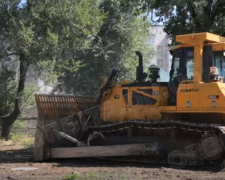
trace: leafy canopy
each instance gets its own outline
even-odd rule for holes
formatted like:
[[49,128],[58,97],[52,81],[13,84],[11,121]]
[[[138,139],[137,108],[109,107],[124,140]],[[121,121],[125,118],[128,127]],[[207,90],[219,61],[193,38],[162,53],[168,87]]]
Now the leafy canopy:
[[134,80],[135,74],[135,69],[137,62],[137,57],[134,52],[138,50],[146,54],[152,50],[147,43],[149,26],[146,20],[141,17],[136,17],[137,10],[136,5],[142,1],[131,2],[133,1],[106,0],[102,0],[99,7],[102,13],[107,14],[97,34],[93,39],[91,49],[81,52],[80,53],[80,58],[84,65],[77,72],[65,71],[66,76],[60,78],[62,85],[61,87],[68,93],[83,95],[91,95],[96,94],[98,89],[103,81],[104,78],[108,76],[113,68],[116,68],[120,70],[120,75],[121,79]]
[[19,67],[14,69],[4,69],[0,66],[0,88],[1,90],[0,115],[5,115],[12,111],[13,107],[13,103],[15,99],[23,99],[23,93],[26,98],[34,88],[30,86],[31,82],[27,83],[28,89],[24,94],[24,89],[23,84],[18,91],[18,83],[26,80],[26,76],[21,79],[20,74],[26,75],[25,67],[29,67],[32,65],[33,70],[38,70],[39,77],[47,83],[50,84],[55,82],[62,69],[76,70],[81,66],[81,62],[77,57],[76,51],[89,48],[92,36],[95,36],[102,22],[104,15],[98,8],[98,0],[88,1],[90,0],[67,0],[63,1],[57,0],[27,0],[21,6],[21,0],[9,0],[11,1],[0,0],[0,50],[0,60],[5,59],[11,56],[17,55],[19,64],[24,68]]
[[32,64],[37,64],[43,61],[52,61],[56,60],[65,66],[68,61],[76,61],[76,50],[80,49],[84,49],[88,47],[90,43],[90,39],[89,37],[96,34],[102,21],[102,14],[98,9],[98,1],[96,0],[88,1],[90,0],[74,0],[72,1],[68,0],[64,1],[56,0],[28,0],[23,6],[19,6],[20,2],[19,0],[6,1],[2,0],[0,3],[0,35],[1,33],[0,40],[2,44],[2,50],[6,50],[17,53],[23,59]]
[[164,0],[156,0],[151,3],[152,8],[155,8],[155,12],[157,17],[158,17],[157,22],[164,22],[165,30],[172,39],[174,39],[175,35],[182,34],[197,32],[210,32],[222,35],[225,35],[225,1],[221,0]]

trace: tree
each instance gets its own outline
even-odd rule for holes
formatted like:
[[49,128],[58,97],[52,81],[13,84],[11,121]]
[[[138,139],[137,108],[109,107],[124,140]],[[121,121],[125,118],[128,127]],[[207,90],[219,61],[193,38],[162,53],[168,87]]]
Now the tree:
[[12,0],[10,1],[0,0],[0,29],[1,57],[4,57],[15,54],[19,57],[19,76],[14,101],[14,107],[10,112],[2,116],[2,128],[1,137],[8,139],[10,130],[13,123],[20,114],[22,97],[24,90],[28,68],[32,65],[38,66],[42,68],[52,64],[59,74],[61,68],[68,68],[68,65],[74,64],[75,68],[79,68],[80,62],[76,55],[76,51],[88,48],[90,43],[89,37],[95,35],[98,30],[102,20],[102,15],[98,8],[98,1],[96,0],[88,1],[90,0],[67,0],[63,1],[55,0],[27,0],[25,4],[21,5],[21,0]]
[[16,88],[15,75],[16,74],[14,70],[13,69],[9,69],[6,67],[1,67],[0,76],[0,100],[0,115],[9,114],[11,109],[13,108],[13,104],[15,97]]
[[155,9],[155,13],[158,18],[156,22],[164,22],[165,27],[165,31],[173,40],[176,35],[196,32],[210,32],[222,35],[225,35],[225,1],[221,0],[168,0],[166,1],[162,0],[158,0],[148,5]]
[[136,6],[142,1],[137,1],[133,2],[131,1],[109,0],[103,0],[99,7],[101,11],[107,14],[96,37],[93,37],[92,48],[86,51],[80,53],[80,58],[83,62],[83,66],[77,72],[65,71],[65,77],[60,77],[60,81],[62,82],[61,87],[64,88],[67,93],[82,95],[96,95],[98,89],[103,81],[104,78],[108,76],[112,69],[116,68],[120,70],[120,78],[128,80],[134,80],[135,74],[135,69],[138,61],[134,51],[138,50],[146,54],[152,50],[147,42],[149,38],[148,39],[149,23],[141,16],[137,16],[137,10]]

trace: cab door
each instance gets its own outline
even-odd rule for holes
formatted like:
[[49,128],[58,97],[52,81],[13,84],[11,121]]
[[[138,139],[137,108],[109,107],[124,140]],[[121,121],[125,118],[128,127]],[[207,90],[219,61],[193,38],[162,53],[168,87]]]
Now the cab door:
[[155,89],[151,87],[131,87],[129,89],[128,106],[129,104],[128,113],[128,118],[130,119],[134,119],[153,120],[157,120],[161,118],[161,115],[158,108],[159,106],[159,95],[153,93],[157,92],[153,90]]

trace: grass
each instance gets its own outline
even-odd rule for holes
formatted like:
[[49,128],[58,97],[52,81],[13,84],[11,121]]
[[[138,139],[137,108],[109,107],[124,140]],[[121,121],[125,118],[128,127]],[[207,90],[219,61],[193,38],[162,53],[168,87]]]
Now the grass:
[[0,139],[0,147],[4,142],[5,140],[1,138]]
[[10,135],[10,139],[14,145],[20,145],[26,147],[24,148],[29,148],[33,146],[34,142],[34,137],[31,137],[26,134],[27,133],[21,132],[20,132],[26,125],[26,124],[23,120],[19,119],[15,121],[12,127],[12,129]]
[[76,173],[71,173],[71,174],[66,176],[63,180],[91,180],[89,179],[94,180],[103,180],[107,179],[114,180],[127,180],[127,178],[120,174],[115,173],[103,172],[91,172],[84,174],[80,175]]
[[12,130],[19,130],[23,129],[26,125],[27,124],[23,121],[19,119],[17,120],[13,123]]
[[72,174],[66,176],[63,180],[75,180],[80,176],[78,174],[73,172],[74,173],[70,173]]
[[84,175],[83,175],[82,179],[86,179],[84,180],[88,179],[86,180],[91,179],[96,180],[100,180],[101,176],[100,174],[96,173],[88,173]]
[[34,137],[31,137],[25,134],[26,133],[18,132],[12,132],[11,134],[10,132],[11,139],[13,143],[13,144],[20,145],[21,145],[27,148],[32,147],[34,142]]
[[[31,137],[26,134],[27,133],[21,132],[20,132],[26,125],[26,123],[25,122],[21,120],[16,120],[18,121],[15,121],[12,127],[10,134],[10,142],[12,142],[12,145],[20,145],[26,147],[24,148],[29,148],[33,146],[34,142],[34,137]],[[0,145],[2,145],[6,143],[5,139],[0,139]]]

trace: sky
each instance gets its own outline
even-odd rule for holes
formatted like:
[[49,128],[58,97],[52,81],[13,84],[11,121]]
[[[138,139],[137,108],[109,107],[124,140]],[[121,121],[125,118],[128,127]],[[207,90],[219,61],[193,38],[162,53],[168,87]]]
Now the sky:
[[26,4],[26,0],[21,0],[20,4],[19,5],[21,8],[25,2]]

